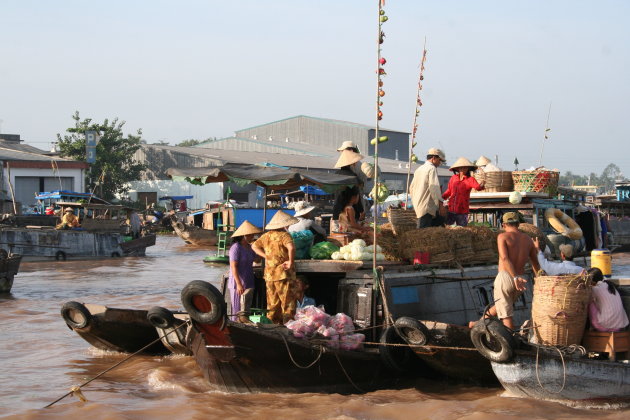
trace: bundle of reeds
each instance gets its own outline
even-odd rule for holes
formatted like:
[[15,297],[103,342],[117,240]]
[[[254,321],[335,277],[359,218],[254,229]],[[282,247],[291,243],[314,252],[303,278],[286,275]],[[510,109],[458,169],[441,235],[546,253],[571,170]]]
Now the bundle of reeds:
[[430,228],[416,229],[405,232],[398,236],[400,254],[404,259],[413,260],[416,251],[428,252],[432,263],[451,261],[455,259],[453,252],[453,239],[446,228],[440,227],[434,227]]
[[453,245],[453,251],[456,261],[461,264],[473,262],[475,255],[473,248],[473,232],[462,227],[452,227],[447,229],[449,235],[451,236]]

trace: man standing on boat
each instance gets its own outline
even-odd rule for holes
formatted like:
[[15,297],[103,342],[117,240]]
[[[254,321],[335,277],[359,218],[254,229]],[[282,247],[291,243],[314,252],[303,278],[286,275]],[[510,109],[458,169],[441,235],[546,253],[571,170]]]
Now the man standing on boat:
[[418,228],[442,226],[446,215],[446,208],[443,204],[442,194],[437,172],[437,169],[441,164],[446,162],[445,154],[442,150],[435,148],[430,148],[427,153],[427,158],[424,164],[417,169],[414,174],[413,180],[410,186],[410,192],[415,212],[418,219]]
[[502,221],[504,232],[498,235],[497,241],[499,256],[499,271],[494,282],[494,296],[495,306],[491,307],[488,312],[492,316],[498,316],[506,327],[514,329],[513,321],[514,303],[526,289],[527,279],[524,275],[525,265],[529,259],[535,274],[539,272],[540,266],[537,257],[536,248],[531,238],[526,234],[518,230],[519,218],[517,212],[508,212],[503,215]]

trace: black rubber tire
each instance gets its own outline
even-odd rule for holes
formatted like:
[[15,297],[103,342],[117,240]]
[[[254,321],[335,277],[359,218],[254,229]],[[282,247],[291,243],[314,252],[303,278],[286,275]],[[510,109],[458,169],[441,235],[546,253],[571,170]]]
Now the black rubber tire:
[[[504,326],[502,322],[496,319],[483,319],[476,322],[471,331],[471,339],[475,347],[482,356],[493,362],[504,363],[511,361],[514,356],[514,350],[517,346],[517,342],[511,332]],[[487,333],[486,326],[483,324],[487,324]]]
[[[216,287],[205,281],[196,280],[190,282],[182,289],[181,296],[182,303],[189,315],[194,321],[205,324],[213,324],[220,320],[226,313],[226,305],[222,295]],[[207,299],[211,306],[209,312],[201,312],[193,303],[194,296],[201,296]]]
[[9,256],[8,252],[6,250],[2,249],[0,249],[0,260],[6,260]]
[[174,224],[176,228],[182,231],[186,231],[186,226],[183,222],[179,221],[178,221]]
[[58,261],[66,261],[67,257],[65,253],[66,252],[61,251],[57,251],[55,255],[55,259]]
[[421,346],[426,345],[429,341],[430,334],[428,329],[424,324],[417,320],[410,317],[400,317],[395,322],[397,332],[407,344]]
[[389,346],[385,344],[406,344],[403,338],[400,337],[393,326],[388,326],[383,332],[380,339],[379,353],[382,361],[388,368],[396,372],[403,373],[408,372],[411,366],[414,355],[411,349],[406,346]]
[[163,307],[155,306],[150,309],[147,313],[147,319],[154,327],[164,329],[172,327],[174,325],[175,319],[171,311]]
[[73,329],[82,329],[87,327],[90,323],[92,319],[92,316],[88,309],[82,304],[78,302],[74,301],[69,301],[64,304],[61,309],[61,315],[68,326]]
[[113,252],[111,255],[112,258],[119,258],[121,257],[120,253],[116,252]]

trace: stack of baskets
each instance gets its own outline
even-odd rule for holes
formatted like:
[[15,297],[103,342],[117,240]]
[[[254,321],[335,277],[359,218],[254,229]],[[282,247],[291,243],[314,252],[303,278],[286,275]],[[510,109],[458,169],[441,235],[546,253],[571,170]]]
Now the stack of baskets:
[[536,278],[533,291],[532,316],[536,341],[540,344],[558,346],[566,346],[574,344],[580,344],[584,332],[587,316],[587,309],[591,293],[589,277],[581,275],[564,275],[562,276],[540,276]]
[[395,208],[387,208],[387,216],[388,220],[392,227],[393,231],[395,235],[400,235],[406,231],[416,229],[417,225],[417,217],[413,209]]
[[474,177],[479,182],[485,181],[485,189],[481,192],[509,192],[513,191],[514,186],[513,182],[512,171],[501,171],[485,172],[480,169],[475,172]]
[[556,195],[558,190],[559,172],[542,169],[530,171],[516,171],[512,172],[514,191],[525,192],[538,192],[545,193],[552,197]]

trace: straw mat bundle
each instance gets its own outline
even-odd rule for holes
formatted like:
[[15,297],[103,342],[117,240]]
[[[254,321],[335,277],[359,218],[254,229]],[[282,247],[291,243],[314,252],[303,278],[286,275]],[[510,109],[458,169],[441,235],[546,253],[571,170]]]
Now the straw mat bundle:
[[406,231],[416,229],[417,225],[417,217],[413,209],[393,208],[387,208],[387,215],[389,222],[392,226],[395,235],[399,235]]
[[547,345],[564,346],[575,344],[580,344],[585,327],[587,316],[587,308],[591,293],[591,287],[589,277],[581,275],[566,275],[562,276],[540,276],[535,278],[533,293],[532,314],[535,335],[539,343]]
[[449,235],[451,236],[453,245],[453,251],[456,261],[460,263],[469,263],[473,261],[475,255],[472,247],[473,233],[468,229],[461,227],[453,227],[447,229]]
[[[398,236],[399,242],[399,246],[401,257],[412,260],[416,251],[428,252],[431,256],[432,262],[438,255],[452,253],[453,245],[451,236],[446,228],[442,227],[433,227],[429,228],[417,229],[407,231]],[[445,260],[449,258],[447,255],[443,255],[439,258]],[[451,259],[454,258],[451,254]]]

